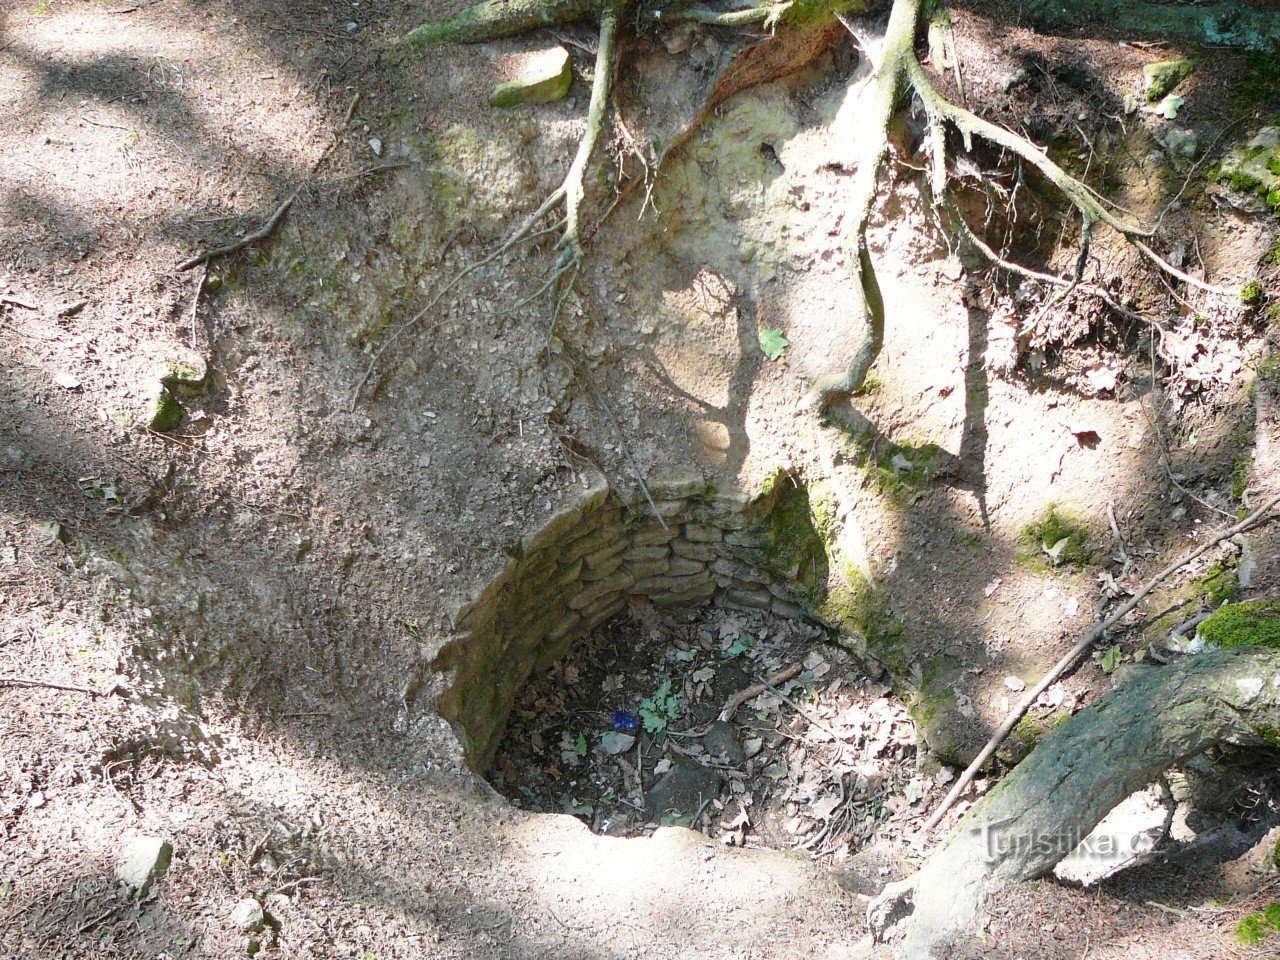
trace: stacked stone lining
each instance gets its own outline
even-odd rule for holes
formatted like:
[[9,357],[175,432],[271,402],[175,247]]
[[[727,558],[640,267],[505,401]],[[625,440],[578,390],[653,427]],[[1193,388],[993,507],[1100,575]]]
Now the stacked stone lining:
[[785,617],[804,617],[805,606],[792,584],[796,573],[771,562],[760,497],[714,490],[698,473],[684,473],[651,481],[652,506],[644,496],[625,502],[601,481],[521,540],[519,554],[455,618],[456,633],[432,666],[455,673],[438,704],[439,713],[456,726],[472,769],[484,771],[492,761],[515,698],[530,676],[563,658],[575,643],[638,601],[662,608],[695,607],[711,603],[733,609],[770,611]]

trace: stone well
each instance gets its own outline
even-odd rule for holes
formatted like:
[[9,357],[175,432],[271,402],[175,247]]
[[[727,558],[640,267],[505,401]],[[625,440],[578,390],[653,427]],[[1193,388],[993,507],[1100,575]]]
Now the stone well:
[[535,671],[543,670],[568,654],[575,643],[637,602],[663,607],[692,607],[711,603],[734,609],[767,610],[784,617],[824,620],[823,607],[828,591],[828,540],[834,512],[828,503],[792,474],[780,471],[755,494],[720,490],[695,473],[672,474],[649,482],[653,505],[643,495],[625,500],[601,481],[522,539],[518,551],[498,576],[455,615],[456,634],[431,665],[451,675],[437,706],[441,714],[454,725],[472,768],[483,773],[493,759],[517,694]]

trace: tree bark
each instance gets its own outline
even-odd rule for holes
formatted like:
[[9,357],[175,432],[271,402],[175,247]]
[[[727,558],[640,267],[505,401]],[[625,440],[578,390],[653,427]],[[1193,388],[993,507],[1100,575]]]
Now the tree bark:
[[914,876],[889,887],[869,908],[868,921],[878,939],[901,938],[901,956],[914,960],[946,955],[946,942],[962,931],[990,895],[1012,884],[1044,875],[1077,846],[1116,805],[1173,766],[1218,745],[1254,747],[1275,745],[1280,727],[1280,650],[1246,648],[1202,654],[1140,677],[1082,711],[1043,741],[1004,781],[978,803]]
[[1075,28],[1091,21],[1110,25],[1123,33],[1188,41],[1211,46],[1223,46],[1270,52],[1280,47],[1280,14],[1274,11],[1250,9],[1234,3],[1223,3],[1205,6],[1192,6],[1164,3],[1134,2],[1130,0],[1049,0],[1049,2],[1027,2],[1036,20],[1047,25]]

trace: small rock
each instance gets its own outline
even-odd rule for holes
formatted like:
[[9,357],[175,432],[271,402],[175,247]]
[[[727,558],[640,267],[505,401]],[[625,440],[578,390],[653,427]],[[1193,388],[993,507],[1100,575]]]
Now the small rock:
[[1025,682],[1016,676],[1010,676],[1005,678],[1004,683],[1007,688],[1013,692],[1020,692],[1025,690],[1026,686]]
[[721,721],[715,721],[710,726],[700,741],[711,757],[723,760],[731,765],[737,766],[742,764],[745,759],[744,751],[738,740],[733,727],[729,723]]
[[1145,99],[1150,103],[1159,103],[1193,72],[1197,65],[1194,59],[1180,58],[1145,65],[1143,69]]
[[243,933],[256,933],[262,931],[266,923],[266,914],[261,904],[256,898],[248,897],[237,902],[230,915],[230,921],[236,930]]
[[145,895],[153,884],[167,873],[170,865],[173,849],[170,843],[159,838],[147,836],[139,836],[129,843],[115,872],[116,877],[128,886],[140,896]]
[[549,103],[564,99],[567,95],[572,83],[572,64],[567,50],[561,45],[526,56],[517,76],[513,79],[496,87],[490,97],[490,105],[497,107],[506,107],[529,103]]
[[1173,128],[1168,131],[1163,140],[1163,145],[1168,153],[1174,157],[1184,159],[1194,159],[1199,152],[1199,146],[1198,137],[1195,131],[1185,128]]
[[177,427],[183,416],[182,407],[167,387],[157,380],[150,389],[141,421],[151,430],[162,433],[170,431]]
[[703,805],[717,796],[723,779],[718,771],[682,757],[675,760],[671,768],[645,795],[648,814],[655,819],[671,820],[673,813],[676,819],[692,818]]
[[71,373],[64,371],[60,371],[54,374],[54,383],[59,387],[66,390],[78,390],[81,386],[80,381]]
[[371,138],[368,142],[368,146],[375,156],[381,157],[383,152],[383,142],[378,138]]
[[689,23],[677,25],[663,34],[661,40],[668,54],[675,55],[687,52],[692,47],[695,36],[694,24]]
[[51,520],[38,522],[36,526],[36,535],[47,545],[52,545],[59,542],[65,542],[66,538],[65,530],[59,522]]

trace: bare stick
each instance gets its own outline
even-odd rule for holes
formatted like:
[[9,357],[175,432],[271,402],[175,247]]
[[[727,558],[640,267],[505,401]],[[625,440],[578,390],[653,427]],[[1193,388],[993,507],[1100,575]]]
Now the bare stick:
[[1069,669],[1113,626],[1125,617],[1157,587],[1175,573],[1223,541],[1273,519],[1267,515],[1280,501],[1280,496],[1276,496],[1239,523],[1214,536],[1180,560],[1167,567],[1151,579],[1113,614],[1090,628],[1070,651],[1061,658],[1039,683],[1029,690],[980,752],[965,770],[923,828],[926,835],[933,830],[983,765],[995,752],[1044,691]]
[[298,187],[279,205],[264,224],[256,230],[248,234],[239,241],[203,252],[184,261],[178,265],[178,271],[185,271],[215,258],[233,254],[257,242],[267,238],[272,234],[284,215],[293,203],[302,188]]
[[[182,272],[215,258],[232,254],[269,237],[274,231],[303,188],[301,184],[278,206],[263,225],[240,240],[196,255],[179,264],[177,269]],[[360,95],[356,94],[350,103],[342,121],[330,143],[311,166],[310,173],[314,174],[340,141],[341,136],[350,122],[360,101]]]
[[109,691],[103,691],[88,687],[60,683],[49,681],[11,676],[0,677],[0,687],[44,688],[61,691],[87,694],[96,697],[104,697],[109,695]]
[[738,692],[727,701],[719,716],[720,720],[726,722],[732,719],[733,715],[742,704],[769,690],[772,686],[786,682],[799,675],[803,669],[803,664],[795,664],[776,673],[763,682],[752,685]]

